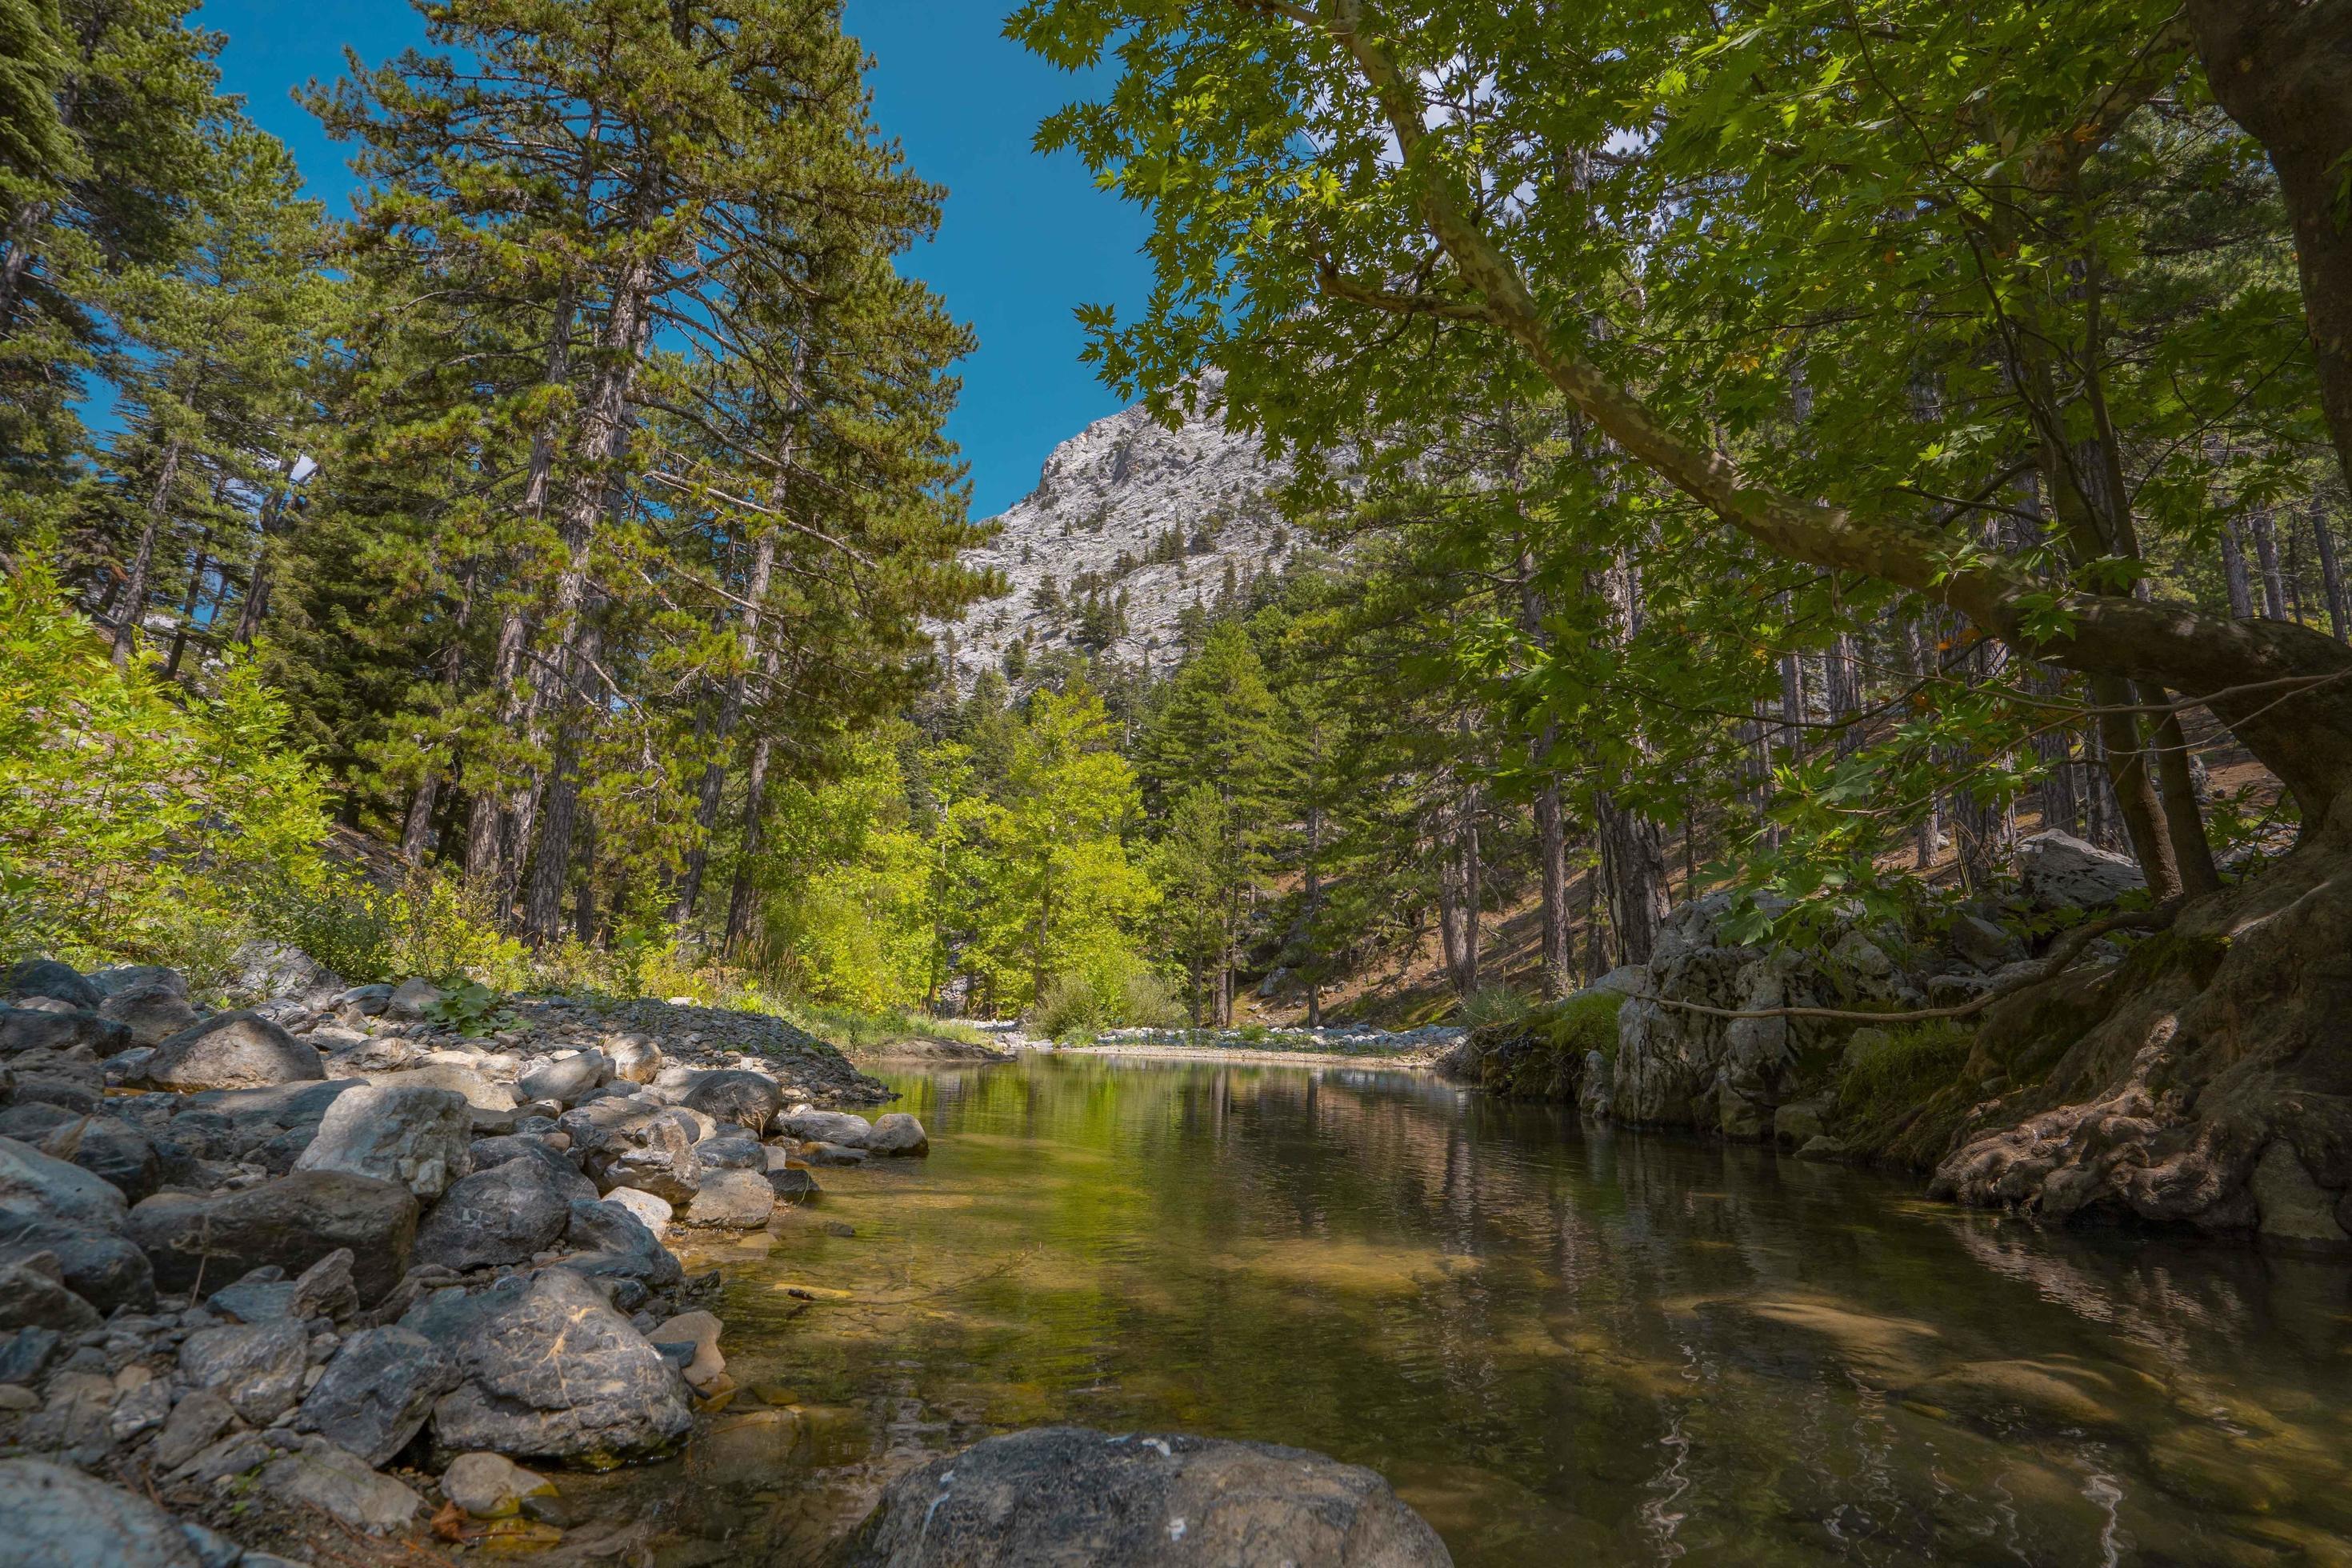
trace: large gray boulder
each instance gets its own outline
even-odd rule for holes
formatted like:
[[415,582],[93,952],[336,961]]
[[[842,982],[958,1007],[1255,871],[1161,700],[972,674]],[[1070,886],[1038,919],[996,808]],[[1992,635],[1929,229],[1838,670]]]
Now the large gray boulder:
[[2051,829],[2030,837],[2018,843],[2016,857],[2021,890],[2029,901],[2043,909],[2097,908],[2111,904],[2126,893],[2146,888],[2146,880],[2137,865],[2130,857],[2101,849],[2063,830]]
[[566,1112],[557,1122],[584,1154],[585,1169],[602,1192],[625,1186],[648,1192],[677,1205],[689,1201],[701,1184],[702,1167],[695,1150],[703,1131],[690,1111],[632,1102],[602,1102]]
[[0,1332],[29,1329],[54,1329],[78,1333],[97,1328],[102,1320],[96,1308],[65,1286],[59,1261],[53,1253],[40,1252],[0,1265]]
[[524,1263],[561,1242],[569,1225],[572,1202],[597,1198],[596,1186],[560,1155],[542,1149],[541,1152],[522,1154],[455,1182],[423,1222],[417,1236],[415,1260],[464,1272],[481,1268]]
[[284,998],[322,1000],[345,988],[335,973],[291,944],[258,939],[243,944],[232,957],[233,973],[227,987],[232,999],[249,1004]]
[[403,1321],[440,1343],[458,1363],[464,1382],[436,1403],[433,1421],[434,1440],[444,1447],[552,1458],[619,1458],[662,1448],[684,1435],[692,1422],[687,1390],[678,1373],[590,1280],[565,1269],[548,1269],[524,1282],[511,1279],[469,1301],[444,1304],[438,1296]]
[[699,1188],[687,1206],[677,1214],[677,1223],[688,1226],[739,1230],[759,1229],[769,1223],[777,1197],[764,1173],[742,1169],[707,1170]]
[[0,994],[12,998],[45,998],[62,1003],[75,1009],[96,1010],[104,1000],[104,992],[71,966],[50,959],[29,959],[11,964],[0,980]]
[[866,1145],[870,1152],[883,1156],[911,1157],[927,1155],[929,1148],[927,1131],[916,1116],[903,1112],[892,1112],[879,1116],[873,1124]]
[[582,1095],[612,1081],[612,1064],[600,1050],[584,1050],[551,1059],[519,1077],[516,1085],[517,1093],[527,1101],[553,1101],[570,1108]]
[[297,1275],[340,1247],[352,1251],[354,1283],[363,1302],[378,1300],[397,1283],[409,1266],[418,1221],[417,1201],[403,1185],[341,1172],[304,1171],[248,1189],[204,1196],[173,1193],[156,1194],[130,1211],[128,1233],[152,1258],[159,1288],[175,1292],[191,1289],[201,1277],[213,1289],[229,1283],[256,1268],[272,1264]]
[[151,981],[116,990],[106,996],[98,1010],[101,1017],[121,1024],[137,1045],[154,1046],[201,1022],[200,1016],[188,1000],[184,981],[176,985],[158,981]]
[[677,1284],[683,1277],[682,1266],[639,1214],[614,1198],[599,1201],[574,1201],[564,1240],[575,1254],[562,1260],[561,1267],[593,1277],[635,1279],[656,1289]]
[[155,1304],[155,1289],[152,1264],[137,1245],[123,1235],[30,1213],[0,1212],[0,1263],[16,1263],[38,1253],[55,1258],[66,1286],[103,1313],[122,1306],[143,1311]]
[[124,1228],[129,1205],[123,1193],[99,1176],[62,1159],[58,1159],[16,1139],[0,1137],[0,1215],[46,1218],[105,1232],[119,1232]]
[[472,1118],[467,1099],[450,1089],[420,1086],[370,1087],[353,1089],[337,1099],[325,1111],[313,1139],[293,1163],[295,1171],[341,1171],[399,1183],[428,1203],[471,1172]]
[[102,1058],[115,1056],[139,1044],[128,1026],[94,1011],[46,1009],[23,1006],[0,1006],[0,1056],[14,1058],[36,1051],[62,1053],[86,1049],[92,1056]]
[[740,1069],[697,1073],[687,1088],[678,1103],[711,1117],[716,1121],[741,1126],[756,1137],[763,1133],[770,1121],[782,1109],[783,1094],[776,1080],[763,1073]]
[[412,1068],[368,1072],[366,1080],[378,1087],[428,1087],[456,1091],[471,1105],[481,1110],[496,1112],[513,1111],[520,1102],[512,1086],[490,1080],[472,1068],[448,1062],[436,1062]]
[[329,1445],[275,1459],[261,1472],[261,1489],[281,1499],[316,1508],[353,1527],[377,1535],[400,1529],[411,1523],[423,1505],[420,1496],[397,1479],[381,1474],[357,1457]]
[[129,991],[151,986],[159,987],[185,998],[188,994],[188,983],[181,971],[162,965],[115,965],[95,971],[89,977],[90,984],[110,999]]
[[1450,1568],[1452,1559],[1438,1535],[1374,1472],[1302,1449],[1185,1436],[1121,1436],[1061,1426],[994,1437],[920,1468],[889,1485],[874,1512],[834,1558],[838,1568],[971,1568],[998,1563],[1118,1563],[1124,1568],[1223,1568],[1238,1563],[1286,1564],[1304,1568]]
[[198,1524],[178,1519],[144,1498],[44,1459],[16,1458],[0,1461],[0,1568],[256,1568],[282,1560],[244,1549]]
[[387,1463],[404,1448],[430,1418],[436,1400],[457,1385],[460,1374],[456,1363],[441,1347],[412,1329],[394,1324],[357,1331],[343,1342],[301,1404],[294,1424],[299,1430],[316,1432],[376,1467]]
[[151,1087],[185,1091],[261,1088],[325,1079],[323,1063],[316,1049],[293,1038],[275,1022],[250,1011],[220,1015],[162,1041],[142,1071],[142,1079]]
[[777,1120],[776,1131],[805,1142],[824,1142],[845,1148],[866,1149],[874,1129],[863,1117],[848,1112],[802,1109]]
[[301,1394],[310,1337],[303,1324],[289,1319],[277,1319],[257,1323],[230,1325],[197,1331],[182,1344],[179,1360],[182,1373],[193,1386],[210,1390],[226,1401],[244,1419],[264,1426],[293,1407]]
[[133,1202],[151,1194],[161,1183],[162,1162],[151,1140],[142,1130],[117,1117],[99,1115],[70,1116],[43,1135],[42,1152],[67,1161],[102,1179]]

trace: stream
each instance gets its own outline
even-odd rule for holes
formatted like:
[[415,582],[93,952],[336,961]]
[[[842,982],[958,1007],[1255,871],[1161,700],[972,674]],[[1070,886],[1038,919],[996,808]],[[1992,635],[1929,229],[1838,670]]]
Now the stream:
[[725,1268],[725,1350],[740,1391],[679,1459],[605,1479],[659,1519],[659,1568],[814,1561],[904,1468],[1000,1430],[1061,1422],[1245,1437],[1305,1447],[1379,1469],[1443,1534],[1458,1563],[2351,1563],[2352,1275],[2342,1263],[2190,1241],[2042,1230],[1924,1202],[1916,1183],[1742,1147],[1591,1128],[1558,1108],[1500,1103],[1405,1070],[1035,1056],[1009,1066],[884,1074],[932,1134],[930,1158],[824,1173],[824,1196],[757,1237],[689,1258]]

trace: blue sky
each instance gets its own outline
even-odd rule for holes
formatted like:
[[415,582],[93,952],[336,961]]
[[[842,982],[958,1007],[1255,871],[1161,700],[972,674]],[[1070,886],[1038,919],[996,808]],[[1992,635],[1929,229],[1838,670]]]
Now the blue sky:
[[[1083,340],[1070,312],[1084,300],[1137,306],[1149,289],[1141,214],[1095,190],[1075,158],[1038,159],[1028,145],[1039,117],[1077,94],[1079,85],[1002,37],[1000,0],[847,0],[847,25],[877,61],[870,77],[878,124],[900,141],[915,170],[950,190],[940,238],[906,258],[905,268],[930,282],[979,333],[980,350],[963,364],[964,394],[951,428],[971,467],[975,515],[992,515],[1027,492],[1051,447],[1118,404],[1076,359]],[[246,95],[255,119],[290,145],[315,193],[343,213],[352,184],[337,149],[288,95],[297,83],[340,75],[346,44],[374,63],[423,37],[415,12],[398,0],[207,0],[197,20],[229,38],[221,59],[227,89]]]

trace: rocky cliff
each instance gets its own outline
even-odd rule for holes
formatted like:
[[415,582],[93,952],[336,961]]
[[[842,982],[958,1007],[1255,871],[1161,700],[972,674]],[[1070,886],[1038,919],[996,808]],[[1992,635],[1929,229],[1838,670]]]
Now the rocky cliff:
[[1022,644],[1022,658],[1057,649],[1094,651],[1164,671],[1175,659],[1178,617],[1192,603],[1212,604],[1225,586],[1278,569],[1301,544],[1269,498],[1284,470],[1263,458],[1254,438],[1228,429],[1218,412],[1222,376],[1204,373],[1199,411],[1173,430],[1159,424],[1140,404],[1097,422],[1059,447],[1046,459],[1034,491],[994,520],[1000,531],[988,547],[966,553],[970,564],[1000,569],[1011,585],[1006,595],[979,605],[954,626],[931,628],[961,688],[986,668],[1003,668],[1008,648]]

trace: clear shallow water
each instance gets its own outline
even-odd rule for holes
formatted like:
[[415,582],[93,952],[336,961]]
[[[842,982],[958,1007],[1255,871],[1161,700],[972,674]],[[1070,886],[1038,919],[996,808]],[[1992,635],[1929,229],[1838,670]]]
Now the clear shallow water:
[[743,1391],[682,1459],[614,1479],[662,1519],[661,1565],[810,1561],[901,1468],[995,1431],[1066,1420],[1113,1429],[1172,1428],[1295,1444],[1376,1468],[1442,1531],[1459,1563],[2352,1563],[2352,1266],[2219,1247],[2041,1231],[1917,1201],[1916,1184],[1739,1147],[1587,1129],[1552,1109],[1500,1104],[1410,1072],[1066,1058],[891,1078],[934,1138],[930,1159],[824,1174],[823,1203],[712,1258],[727,1270],[725,1352]]

